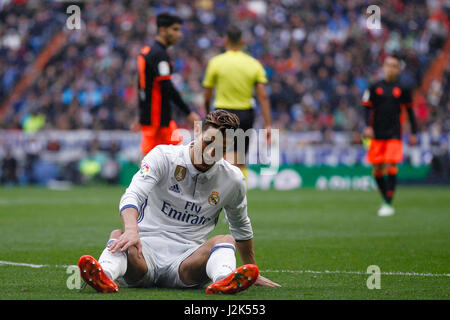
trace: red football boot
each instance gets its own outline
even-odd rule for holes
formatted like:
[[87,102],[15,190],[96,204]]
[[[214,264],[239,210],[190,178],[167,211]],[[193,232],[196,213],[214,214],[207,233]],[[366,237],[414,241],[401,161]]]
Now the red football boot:
[[81,276],[86,283],[92,287],[97,291],[103,293],[113,293],[119,291],[118,285],[107,276],[103,270],[101,266],[96,259],[89,255],[84,255],[80,257],[78,264],[80,271]]
[[259,271],[257,266],[253,264],[248,264],[242,266],[238,268],[227,277],[221,280],[215,282],[208,286],[206,290],[206,294],[234,294],[245,290],[255,283],[259,275]]

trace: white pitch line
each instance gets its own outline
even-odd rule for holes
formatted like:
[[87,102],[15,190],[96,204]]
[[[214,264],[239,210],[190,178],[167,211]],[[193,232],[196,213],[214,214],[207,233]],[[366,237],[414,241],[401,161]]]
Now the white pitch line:
[[21,266],[34,268],[38,268],[47,267],[50,265],[40,265],[36,264],[20,263],[8,261],[1,261],[0,259],[0,265],[4,265]]
[[[373,274],[360,271],[345,271],[333,270],[335,271],[327,270],[322,271],[306,270],[260,270],[261,273],[267,272],[265,273],[300,273],[323,274],[353,274],[362,275]],[[450,273],[442,274],[427,273],[409,272],[380,272],[381,275],[404,276],[432,277],[450,277]]]
[[66,268],[70,266],[68,265],[53,265],[36,264],[22,263],[7,261],[1,261],[0,259],[0,265],[22,266],[24,267],[39,268],[51,267],[62,268]]
[[[332,271],[328,270],[321,271],[307,270],[273,270],[269,269],[267,270],[261,270],[260,273],[289,273],[300,274],[304,273],[317,274],[345,274],[366,275],[372,273],[368,273],[360,271],[342,271],[336,270]],[[380,275],[403,276],[431,277],[450,277],[450,273],[440,274],[428,273],[406,272],[381,272]],[[4,261],[0,260],[0,265],[4,265],[19,266],[35,268],[55,267],[58,268],[66,268],[70,265],[49,265],[35,264],[21,263],[8,261]]]

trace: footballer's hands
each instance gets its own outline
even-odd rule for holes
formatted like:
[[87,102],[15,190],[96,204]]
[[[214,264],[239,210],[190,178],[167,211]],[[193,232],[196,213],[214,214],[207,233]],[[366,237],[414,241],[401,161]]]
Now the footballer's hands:
[[195,112],[190,112],[188,116],[187,115],[187,120],[193,125],[194,125],[195,121],[201,121],[201,119],[199,115]]
[[374,132],[372,127],[371,126],[367,126],[363,131],[363,137],[366,138],[373,139],[374,137]]
[[113,253],[118,252],[116,251],[120,250],[120,252],[124,252],[129,248],[134,245],[138,250],[138,254],[139,256],[143,256],[142,251],[142,244],[140,240],[139,234],[137,231],[133,230],[129,230],[125,229],[124,233],[115,241],[106,247]]
[[409,144],[410,146],[414,146],[417,145],[418,141],[417,139],[417,135],[415,134],[411,134],[409,140]]
[[282,286],[266,278],[261,275],[259,275],[255,283],[253,284],[260,286],[276,287],[280,287]]

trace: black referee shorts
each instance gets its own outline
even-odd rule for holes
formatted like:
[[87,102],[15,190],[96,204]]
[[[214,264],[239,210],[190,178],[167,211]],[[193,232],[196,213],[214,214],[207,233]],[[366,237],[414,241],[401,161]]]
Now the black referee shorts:
[[[237,115],[240,121],[240,125],[239,128],[241,128],[244,132],[247,130],[252,128],[253,126],[254,121],[255,117],[255,112],[253,108],[241,110],[237,109],[217,108],[215,109],[221,109]],[[245,136],[245,154],[249,153],[248,152],[249,146],[249,137]],[[234,142],[234,151],[237,152],[237,137],[235,137]]]

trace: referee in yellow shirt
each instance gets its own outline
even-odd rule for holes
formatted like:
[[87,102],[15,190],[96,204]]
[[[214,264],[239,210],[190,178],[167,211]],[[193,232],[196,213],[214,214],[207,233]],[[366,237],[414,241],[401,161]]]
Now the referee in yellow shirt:
[[[215,109],[224,109],[237,115],[240,120],[240,127],[245,131],[252,128],[255,117],[251,102],[254,88],[260,105],[261,111],[265,124],[264,129],[267,129],[267,139],[270,140],[271,120],[270,107],[270,103],[265,85],[268,82],[264,68],[259,61],[242,51],[244,44],[241,31],[237,26],[232,26],[227,29],[225,44],[226,48],[226,52],[213,57],[208,64],[203,82],[204,89],[204,100],[206,112],[209,113],[214,89],[215,89],[214,105]],[[234,164],[238,166],[247,178],[247,168],[246,164],[240,164],[237,160],[237,145],[235,141],[234,150]],[[245,139],[245,154],[248,154],[249,141],[248,136]]]

